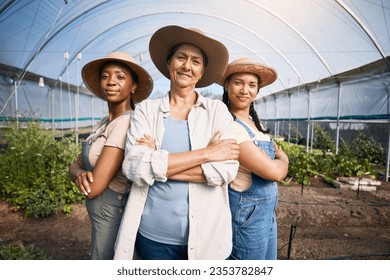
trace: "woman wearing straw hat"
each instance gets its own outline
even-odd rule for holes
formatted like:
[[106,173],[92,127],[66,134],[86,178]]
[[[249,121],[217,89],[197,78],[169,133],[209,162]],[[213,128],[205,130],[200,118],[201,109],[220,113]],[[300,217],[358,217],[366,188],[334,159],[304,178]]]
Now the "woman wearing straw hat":
[[126,145],[123,172],[133,183],[119,233],[114,259],[133,259],[135,250],[141,259],[226,259],[231,251],[231,220],[228,202],[227,184],[235,177],[238,169],[238,149],[232,129],[233,119],[226,107],[221,101],[204,98],[196,92],[195,88],[208,86],[218,80],[224,72],[228,61],[228,52],[225,46],[219,42],[206,36],[200,30],[183,28],[178,26],[166,26],[156,31],[150,40],[149,47],[151,57],[155,65],[162,74],[170,80],[170,89],[167,95],[161,98],[142,102],[134,111]]
[[150,94],[153,87],[153,83],[151,77],[142,67],[138,65],[132,57],[126,53],[115,52],[109,54],[105,57],[87,63],[82,70],[83,81],[89,90],[95,95],[107,102],[109,114],[98,123],[94,131],[82,144],[82,154],[69,166],[69,174],[71,179],[86,197],[86,205],[92,226],[92,259],[113,259],[114,253],[114,246],[124,207],[130,190],[131,184],[122,173],[121,166],[123,161],[126,135],[130,122],[130,113],[134,108],[134,104],[146,99]]
[[274,82],[277,77],[276,71],[272,68],[261,64],[249,58],[241,58],[230,63],[219,83],[224,87],[223,100],[228,107],[235,121],[236,140],[240,147],[239,161],[240,165],[236,179],[229,186],[229,197],[233,228],[233,247],[231,258],[244,260],[255,259],[277,259],[277,226],[275,214],[275,209],[277,204],[278,192],[277,182],[283,180],[288,170],[288,159],[285,153],[271,141],[268,130],[264,129],[260,122],[253,103],[260,89]]

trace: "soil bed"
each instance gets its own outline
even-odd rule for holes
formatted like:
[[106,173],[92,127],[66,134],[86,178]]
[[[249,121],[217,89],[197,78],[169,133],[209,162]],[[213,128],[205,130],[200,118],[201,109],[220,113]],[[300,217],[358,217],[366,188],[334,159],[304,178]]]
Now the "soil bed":
[[[303,192],[300,185],[294,184],[287,186],[280,186],[279,193],[279,204],[277,209],[278,227],[278,259],[309,260],[332,259],[390,259],[390,183],[383,182],[374,192],[360,191],[358,197],[356,191],[348,189],[336,189],[326,184],[319,178],[313,178],[311,186],[303,186]],[[69,215],[61,213],[45,219],[23,218],[22,213],[13,211],[7,203],[0,201],[0,246],[15,243],[27,245],[33,243],[54,259],[61,260],[75,260],[90,259],[90,223],[84,205],[75,205],[74,211]],[[295,230],[292,241],[289,247],[290,232]]]

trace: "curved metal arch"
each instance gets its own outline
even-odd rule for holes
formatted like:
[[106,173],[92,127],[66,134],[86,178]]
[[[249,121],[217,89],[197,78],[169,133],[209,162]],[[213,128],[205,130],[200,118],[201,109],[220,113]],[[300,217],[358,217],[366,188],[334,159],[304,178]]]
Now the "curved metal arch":
[[320,53],[309,40],[292,25],[281,17],[272,12],[259,4],[258,4],[251,0],[246,0],[246,1],[251,3],[256,6],[262,9],[268,13],[272,16],[276,18],[291,30],[300,38],[304,41],[306,45],[310,48],[319,59],[332,77],[333,73],[330,67],[326,62],[326,60],[322,57]]
[[[238,41],[229,37],[220,35],[220,34],[213,33],[207,32],[212,35],[221,37],[236,44],[241,46],[245,48],[250,52],[252,53],[257,57],[266,63],[270,65],[270,63],[268,63],[266,59],[265,59],[261,56],[255,51]],[[125,47],[128,45],[132,44],[133,42],[145,37],[151,36],[153,34],[149,34],[142,36],[132,39],[134,40],[128,41],[126,43],[119,46],[115,49],[115,51]],[[281,80],[278,78],[280,81],[283,87],[286,89],[286,87],[282,80]],[[147,51],[143,52],[144,53]]]
[[345,11],[346,11],[359,26],[368,37],[381,56],[384,61],[385,61],[387,66],[390,66],[389,62],[388,61],[384,52],[377,41],[376,42],[375,38],[368,28],[349,7],[340,0],[335,0],[336,3]]
[[[39,52],[45,48],[50,42],[53,39],[61,32],[71,23],[72,23],[84,15],[84,12],[83,12],[69,21],[64,21],[64,23],[60,26],[58,28],[51,36],[47,38],[40,48]],[[32,62],[35,58],[37,54],[32,54],[34,55],[31,55],[28,61],[23,68],[24,69],[26,69]],[[104,4],[110,0],[105,0],[107,1],[98,4],[91,9],[94,9]]]
[[[301,75],[288,58],[278,49],[268,41],[259,35],[255,32],[243,26],[223,17],[208,14],[189,11],[180,11],[180,13],[195,14],[218,19],[223,21],[228,22],[243,29],[252,34],[256,37],[263,41],[273,49],[277,54],[281,56],[283,60],[287,63],[296,74],[299,79],[303,81],[303,77]],[[74,56],[68,61],[70,65],[77,56],[77,53],[81,52],[85,48],[98,37],[108,32],[112,29],[116,27],[129,21],[134,20],[140,18],[144,16],[148,16],[164,14],[171,13],[177,13],[179,11],[160,11],[158,12],[145,14],[130,18],[113,25],[108,28],[103,32],[97,33],[99,35],[90,40],[80,48],[78,50]],[[247,49],[254,53],[259,57],[256,52],[250,49],[246,46],[243,47]],[[61,76],[62,75],[66,69],[61,72]],[[282,81],[282,85],[286,88],[286,87]],[[261,58],[265,61],[267,60]]]
[[[8,2],[4,4],[3,5],[0,9],[0,15],[12,5],[15,0],[8,0]],[[5,17],[1,22],[0,20],[0,23],[6,19]],[[23,7],[28,4],[30,3],[30,2],[24,5],[23,6]],[[20,9],[16,10],[17,11]]]

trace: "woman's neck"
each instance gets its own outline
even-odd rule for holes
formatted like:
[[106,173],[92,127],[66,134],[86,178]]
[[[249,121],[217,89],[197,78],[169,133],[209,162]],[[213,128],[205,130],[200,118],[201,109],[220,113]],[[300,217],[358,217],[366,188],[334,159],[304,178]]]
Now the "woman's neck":
[[247,110],[237,109],[239,110],[234,110],[230,109],[230,112],[238,118],[243,121],[245,121],[249,119],[249,109]]
[[129,102],[124,102],[122,103],[110,103],[108,104],[109,110],[109,121],[112,121],[123,114],[125,112],[131,110],[131,107]]
[[190,86],[184,88],[175,86],[174,84],[171,84],[170,90],[169,94],[171,99],[177,97],[183,100],[188,100],[188,102],[194,101],[194,99],[196,103],[196,98],[197,98],[195,90],[195,88]]
[[186,120],[191,109],[194,104],[196,103],[197,99],[197,95],[194,89],[190,90],[186,90],[184,89],[179,91],[171,90],[169,94],[170,96],[170,109],[171,115],[177,119],[184,120]]

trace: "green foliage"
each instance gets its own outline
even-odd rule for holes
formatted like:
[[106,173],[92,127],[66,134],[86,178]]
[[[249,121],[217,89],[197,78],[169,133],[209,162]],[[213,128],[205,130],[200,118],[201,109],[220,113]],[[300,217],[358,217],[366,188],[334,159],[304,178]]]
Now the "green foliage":
[[13,245],[11,245],[0,247],[0,259],[3,260],[48,260],[52,259],[48,256],[47,256],[45,252],[40,249],[33,244],[30,244],[25,247],[21,247]]
[[369,162],[381,164],[385,163],[385,151],[381,144],[376,141],[371,137],[369,137],[360,131],[357,137],[353,142],[351,146],[351,151],[357,158],[362,159],[367,159]]
[[7,129],[6,135],[7,147],[0,152],[0,197],[11,203],[17,209],[23,209],[26,217],[31,215],[40,218],[55,214],[58,208],[62,208],[65,213],[70,213],[74,203],[83,199],[83,197],[78,191],[76,187],[70,180],[68,176],[68,168],[69,164],[76,156],[79,149],[74,143],[74,139],[70,138],[66,138],[56,141],[50,132],[42,130],[37,122],[29,122],[26,128],[17,128],[15,124],[10,125]]
[[328,133],[326,133],[320,125],[316,124],[315,123],[314,130],[314,136],[313,147],[320,150],[324,151],[335,152],[335,140],[334,140],[330,137]]
[[373,164],[366,158],[363,159],[359,158],[345,145],[339,155],[333,153],[318,150],[312,153],[306,153],[304,146],[284,142],[280,142],[281,148],[285,151],[289,158],[289,166],[288,177],[300,184],[306,185],[310,185],[310,177],[321,175],[330,183],[335,177],[344,176],[348,177],[353,176],[360,176],[369,173],[373,174]]

